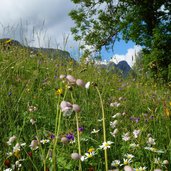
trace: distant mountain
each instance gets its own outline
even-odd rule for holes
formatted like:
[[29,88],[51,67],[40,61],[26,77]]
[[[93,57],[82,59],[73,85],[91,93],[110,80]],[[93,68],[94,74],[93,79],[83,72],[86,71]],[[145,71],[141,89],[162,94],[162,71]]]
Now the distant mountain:
[[130,71],[131,69],[131,68],[127,62],[125,61],[121,61],[115,66],[122,71],[123,78],[124,77],[126,77]]
[[50,58],[60,58],[66,60],[71,60],[76,61],[72,58],[71,57],[69,52],[58,49],[48,48],[39,48],[26,46],[22,45],[19,41],[7,38],[2,38],[4,39],[0,39],[0,43],[3,44],[4,48],[10,48],[10,46],[15,46],[23,48],[25,48],[31,51],[31,52],[36,54],[41,53],[48,56]]
[[125,61],[121,61],[117,64],[116,64],[113,62],[109,62],[109,63],[105,65],[106,64],[101,64],[100,67],[101,68],[107,69],[109,72],[118,73],[119,73],[124,77],[128,76],[128,75],[130,71],[131,70],[132,70],[128,63]]

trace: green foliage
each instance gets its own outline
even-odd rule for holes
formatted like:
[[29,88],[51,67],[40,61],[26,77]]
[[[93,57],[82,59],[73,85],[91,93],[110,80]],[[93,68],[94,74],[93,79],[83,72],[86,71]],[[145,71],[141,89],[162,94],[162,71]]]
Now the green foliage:
[[[71,117],[65,117],[61,111],[59,105],[64,100],[74,103],[79,104],[81,111],[78,116],[78,120],[79,126],[84,128],[80,135],[81,155],[85,155],[90,149],[94,149],[95,154],[81,163],[83,171],[92,169],[100,171],[105,171],[105,166],[104,151],[98,147],[104,142],[103,135],[103,126],[102,121],[105,120],[106,136],[107,141],[112,141],[110,149],[107,149],[108,159],[108,169],[115,169],[111,165],[112,161],[119,160],[122,164],[126,154],[132,154],[135,156],[129,164],[134,168],[138,169],[141,166],[146,166],[148,170],[153,170],[157,168],[164,170],[169,170],[171,165],[155,164],[154,159],[160,157],[160,161],[171,160],[170,132],[171,128],[170,120],[171,108],[170,89],[164,84],[160,86],[149,80],[146,82],[143,78],[132,79],[132,76],[127,79],[88,64],[74,65],[67,61],[60,61],[58,58],[50,59],[45,56],[32,54],[27,50],[20,47],[13,47],[6,49],[0,47],[0,72],[1,76],[0,85],[0,146],[0,170],[4,170],[9,167],[12,168],[17,160],[21,165],[20,170],[55,170],[53,166],[56,165],[58,170],[78,170],[79,161],[71,159],[71,154],[78,151],[78,143],[76,123],[76,115],[73,111]],[[91,84],[89,89],[75,85],[70,85],[64,80],[59,79],[60,74],[72,74],[75,78],[79,78],[87,82],[90,80]],[[164,153],[155,152],[144,149],[147,145],[148,135],[155,139],[156,144],[151,146],[159,150],[164,151]],[[70,133],[74,134],[75,142],[67,142],[66,144],[61,142],[61,138]],[[31,149],[30,145],[33,140],[49,140],[49,143],[39,143],[36,150]],[[14,152],[17,143],[26,143],[26,145],[21,147],[19,151]],[[130,138],[127,142],[123,140],[123,134],[130,132]],[[6,142],[15,134],[16,139],[10,146]],[[133,130],[141,130],[139,135],[136,139],[133,135]],[[117,128],[119,130],[114,137],[110,134]],[[59,124],[58,135],[56,139],[52,138],[55,134]],[[101,95],[101,105],[100,103],[99,96],[96,90],[97,86]],[[62,89],[64,93],[56,94],[56,89]],[[51,158],[52,153],[56,155],[57,160],[55,161]],[[106,118],[102,120],[102,105],[103,103],[104,116]],[[134,143],[140,145],[133,148],[129,146]],[[117,124],[113,128],[111,123],[117,120]],[[37,122],[32,124],[29,119],[33,119]],[[92,134],[93,129],[100,131]],[[118,104],[118,106],[111,106],[111,103]],[[123,166],[118,165],[119,169],[122,170]],[[57,139],[56,146],[53,145]]]
[[137,44],[144,47],[144,64],[146,71],[150,64],[155,65],[151,70],[148,69],[155,78],[161,78],[166,81],[170,81],[169,70],[170,61],[171,57],[170,49],[171,41],[171,27],[170,23],[171,9],[171,2],[168,0],[154,0],[150,1],[144,0],[145,1],[123,0],[116,1],[110,0],[100,0],[94,1],[88,0],[76,1],[72,1],[78,5],[78,7],[76,10],[72,10],[69,15],[75,22],[75,26],[71,30],[74,35],[76,40],[83,40],[85,45],[89,45],[93,47],[93,51],[100,51],[104,45],[107,49],[113,48],[115,40],[120,39],[119,35],[122,35],[122,38],[126,41],[132,40]]

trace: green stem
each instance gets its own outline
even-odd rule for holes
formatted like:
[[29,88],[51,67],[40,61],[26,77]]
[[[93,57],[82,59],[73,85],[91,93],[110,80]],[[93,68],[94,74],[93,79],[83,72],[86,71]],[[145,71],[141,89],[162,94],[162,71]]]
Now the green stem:
[[[77,132],[77,136],[78,150],[80,156],[81,154],[81,149],[80,140],[79,127],[78,114],[76,111],[76,122]],[[82,171],[81,161],[79,159],[79,171]],[[71,92],[72,103],[74,103],[74,99],[72,94]]]
[[[101,95],[99,90],[97,86],[96,85],[96,89],[98,93],[100,100],[101,107],[102,111],[102,115],[103,123],[102,121],[103,127],[103,137],[105,143],[106,141],[106,131],[105,120],[105,116],[104,107]],[[106,171],[108,171],[108,162],[107,149],[104,150],[105,162],[105,167]]]
[[56,171],[56,147],[57,143],[58,133],[60,122],[59,117],[60,113],[59,115],[59,108],[58,110],[60,100],[60,96],[58,99],[57,107],[56,108],[57,110],[55,124],[55,140],[53,148],[53,155],[52,159],[53,163],[54,171]]
[[[77,135],[78,149],[79,155],[81,155],[81,147],[80,142],[79,129],[78,115],[78,113],[76,113],[76,119],[77,131]],[[79,159],[79,171],[82,171],[81,161]]]
[[[59,108],[60,104],[59,105],[60,101],[60,96],[59,96],[57,104],[57,108],[56,106],[57,110],[55,124],[55,141],[53,147],[53,152],[52,156],[53,154],[52,159],[54,165],[54,169],[52,170],[56,171],[57,170],[56,165],[56,149],[58,138],[59,133],[60,129],[61,119],[62,114],[61,109],[59,112]],[[66,90],[64,95],[63,100],[65,99],[67,92],[67,90]]]

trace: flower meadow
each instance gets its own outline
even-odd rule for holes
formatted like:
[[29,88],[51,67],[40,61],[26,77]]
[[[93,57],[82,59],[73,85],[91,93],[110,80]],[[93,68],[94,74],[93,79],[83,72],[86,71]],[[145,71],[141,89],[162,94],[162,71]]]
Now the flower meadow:
[[156,84],[153,80],[147,79],[144,74],[138,75],[134,77],[123,78],[117,74],[111,73],[105,70],[90,64],[77,63],[72,60],[68,60],[49,58],[43,54],[39,53],[35,54],[27,49],[20,47],[3,48],[1,45],[0,50],[0,124],[0,170],[5,171],[93,171],[171,171],[171,103],[170,90],[169,86]]

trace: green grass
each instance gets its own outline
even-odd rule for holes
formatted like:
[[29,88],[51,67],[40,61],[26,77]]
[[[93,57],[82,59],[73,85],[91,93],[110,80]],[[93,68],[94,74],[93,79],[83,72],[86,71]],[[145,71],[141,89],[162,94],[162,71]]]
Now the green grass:
[[[71,62],[54,59],[50,59],[46,56],[42,54],[36,55],[32,54],[26,49],[19,47],[11,47],[5,50],[1,45],[0,50],[0,148],[0,170],[4,170],[8,168],[18,169],[17,160],[21,165],[20,170],[26,171],[37,170],[47,170],[72,171],[81,170],[85,171],[90,170],[102,171],[116,169],[123,170],[124,165],[129,165],[139,171],[141,167],[147,167],[146,171],[152,171],[157,168],[164,170],[171,170],[171,101],[169,88],[163,85],[158,85],[149,80],[147,81],[139,77],[136,80],[131,77],[123,79],[117,75],[101,70],[90,65],[76,65]],[[86,82],[91,81],[90,89],[74,85],[68,88],[68,83],[58,78],[62,74],[69,74]],[[60,108],[60,104],[63,100],[80,105],[81,111],[77,114],[72,112],[71,116],[64,116]],[[84,161],[72,159],[70,154],[81,151],[82,156],[88,154],[93,156]],[[106,141],[113,142],[107,150],[99,149],[104,141],[104,125],[106,132]],[[61,143],[61,138],[72,133],[74,136],[74,142]],[[35,151],[29,147],[33,139],[38,141],[38,147]],[[127,159],[126,154],[133,154],[130,164],[122,161]],[[7,142],[14,134],[17,138],[8,146]],[[133,130],[141,130],[136,139],[133,134]],[[129,132],[128,141],[122,139],[124,134]],[[117,107],[111,107],[110,104],[116,102],[121,104]],[[57,95],[56,92],[59,88],[63,90],[62,95]],[[83,130],[80,134],[77,130],[77,123],[79,127],[83,127]],[[115,137],[110,134],[117,128],[118,132]],[[102,107],[104,107],[104,112],[105,122],[101,122],[103,112]],[[120,161],[119,166],[115,167],[116,160]],[[36,120],[36,123],[32,125],[30,119]],[[113,129],[110,123],[117,119],[117,123],[113,123]],[[93,129],[100,131],[96,133],[91,133]],[[137,144],[137,147],[130,147],[130,144]],[[18,150],[13,149],[19,142]],[[47,140],[45,144],[41,143],[41,140]],[[29,109],[35,107],[34,111],[30,112]],[[117,113],[121,113],[115,118],[113,116]],[[145,147],[152,147],[151,150],[145,149]],[[167,160],[170,164],[162,164]],[[157,164],[154,160],[160,158]],[[21,143],[27,144],[21,147]],[[152,140],[155,139],[155,144]]]

